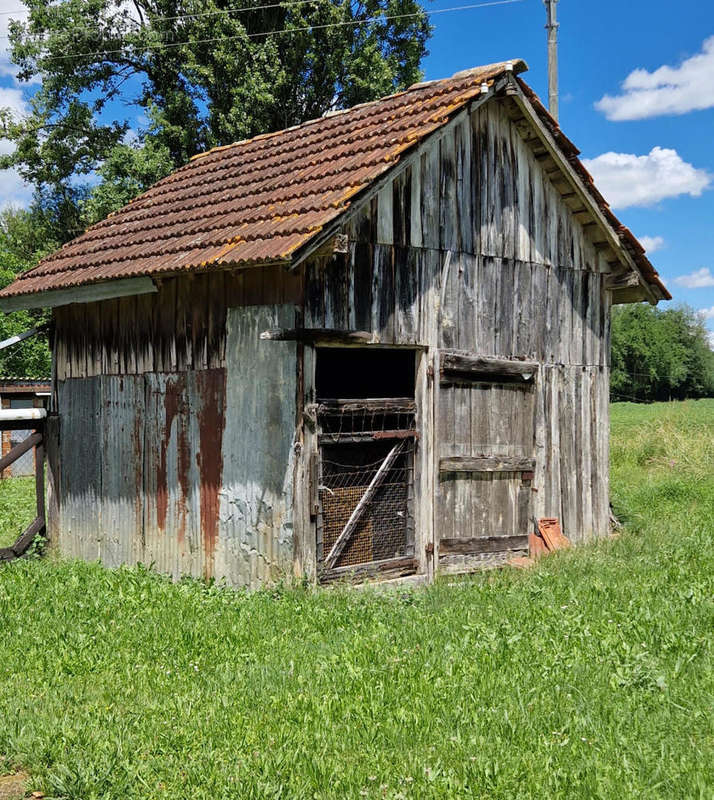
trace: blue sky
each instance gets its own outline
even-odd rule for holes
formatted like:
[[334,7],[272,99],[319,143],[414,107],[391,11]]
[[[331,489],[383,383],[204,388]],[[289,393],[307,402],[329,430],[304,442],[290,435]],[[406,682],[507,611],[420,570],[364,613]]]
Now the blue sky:
[[[580,149],[597,184],[620,219],[650,247],[647,253],[677,301],[685,302],[707,314],[707,324],[714,340],[714,38],[714,3],[701,0],[680,0],[675,4],[661,0],[560,0],[557,7],[560,26],[560,125]],[[542,0],[525,0],[511,4],[433,16],[434,32],[425,66],[427,79],[435,79],[478,64],[518,57],[525,59],[530,69],[523,77],[545,100],[547,96],[545,9]],[[623,90],[623,82],[638,69],[651,74],[637,74],[630,80],[631,90]],[[597,106],[605,95],[617,100]],[[674,70],[651,75],[665,65]],[[446,7],[446,3],[432,2],[431,8]]]
[[[575,142],[600,188],[621,220],[648,246],[648,254],[677,301],[688,303],[705,314],[714,341],[714,4],[705,0],[680,0],[675,4],[659,0],[559,0],[558,8],[560,26],[560,124],[566,134]],[[508,4],[433,15],[434,33],[424,65],[427,80],[441,78],[472,66],[519,57],[526,60],[530,68],[524,77],[542,98],[547,98],[545,10],[542,0],[520,0]],[[8,40],[0,38],[0,104],[20,110],[34,87],[18,87],[10,65],[1,56]],[[27,202],[30,194],[17,175],[8,173],[0,183],[0,205]],[[437,9],[471,4],[479,0],[429,0],[426,8]],[[0,13],[21,8],[20,0],[0,0]],[[5,34],[8,16],[0,15],[0,36]]]

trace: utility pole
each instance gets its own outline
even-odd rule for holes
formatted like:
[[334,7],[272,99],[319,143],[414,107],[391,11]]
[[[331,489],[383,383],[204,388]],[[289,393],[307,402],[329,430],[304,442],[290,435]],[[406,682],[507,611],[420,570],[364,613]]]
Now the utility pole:
[[559,0],[544,0],[547,10],[547,22],[546,27],[548,34],[548,77],[549,99],[549,112],[558,122],[558,30],[559,26],[556,16],[556,5]]

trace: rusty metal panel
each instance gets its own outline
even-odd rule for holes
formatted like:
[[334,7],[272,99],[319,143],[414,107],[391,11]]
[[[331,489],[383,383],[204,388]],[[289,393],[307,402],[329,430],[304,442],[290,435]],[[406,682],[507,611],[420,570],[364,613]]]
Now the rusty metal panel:
[[142,376],[102,376],[100,380],[101,392],[101,448],[100,465],[102,480],[101,515],[101,529],[98,534],[99,556],[104,564],[111,567],[126,563],[132,564],[143,560],[142,526],[144,434],[144,380]]
[[59,545],[62,552],[69,556],[91,560],[96,560],[100,556],[102,482],[101,475],[101,428],[100,424],[101,386],[99,378],[69,379],[58,383],[59,406],[63,411],[60,420],[60,452]]
[[177,577],[183,574],[209,578],[215,575],[215,552],[219,526],[218,501],[222,477],[222,461],[221,444],[223,435],[225,402],[225,372],[222,368],[209,370],[146,375],[146,398],[144,478],[144,560],[162,571]]
[[227,364],[225,433],[223,439],[223,475],[220,502],[220,530],[216,555],[216,578],[224,577],[232,584],[254,587],[278,578],[291,571],[293,550],[292,523],[293,448],[295,427],[296,370],[296,343],[266,341],[259,338],[260,331],[276,327],[294,327],[295,312],[293,305],[233,307],[228,313],[226,359]]

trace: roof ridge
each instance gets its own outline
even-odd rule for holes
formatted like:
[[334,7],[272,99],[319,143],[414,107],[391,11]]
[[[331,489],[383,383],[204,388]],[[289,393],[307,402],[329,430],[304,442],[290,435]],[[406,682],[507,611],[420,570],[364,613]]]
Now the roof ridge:
[[414,83],[407,88],[379,98],[354,105],[344,109],[329,111],[318,117],[310,119],[289,127],[268,133],[262,133],[258,135],[223,145],[218,145],[200,153],[195,154],[189,159],[190,163],[217,152],[269,138],[322,122],[326,119],[349,113],[353,111],[375,105],[413,92],[462,79],[484,72],[493,71],[500,67],[505,71],[511,71],[515,74],[519,74],[528,70],[527,62],[522,59],[511,59],[511,60],[478,66],[456,72],[449,77]]

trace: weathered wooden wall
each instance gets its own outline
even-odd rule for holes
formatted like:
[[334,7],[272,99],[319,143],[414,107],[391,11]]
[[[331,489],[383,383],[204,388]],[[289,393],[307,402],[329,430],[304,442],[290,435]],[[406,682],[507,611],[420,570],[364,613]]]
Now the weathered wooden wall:
[[[508,115],[507,101],[499,99],[459,118],[426,144],[400,175],[349,217],[342,231],[349,236],[349,253],[315,260],[306,267],[306,326],[368,330],[385,343],[429,346],[432,363],[439,347],[508,358],[528,358],[541,364],[536,381],[533,449],[536,459],[533,512],[539,516],[559,516],[567,534],[576,540],[606,533],[608,514],[608,410],[610,297],[604,283],[611,269],[602,253],[590,241],[585,224],[575,217]],[[462,452],[464,444],[442,424],[436,448]],[[496,450],[503,445],[492,426],[489,443]]]
[[[106,302],[57,310],[59,428],[58,515],[53,535],[64,553],[88,559],[100,558],[107,565],[144,562],[177,577],[184,574],[227,580],[235,585],[257,586],[292,571],[292,439],[295,426],[295,344],[260,341],[259,333],[268,328],[294,324],[296,279],[272,270],[237,276],[224,275],[167,281],[156,295]],[[130,308],[130,326],[117,314],[121,308]]]

